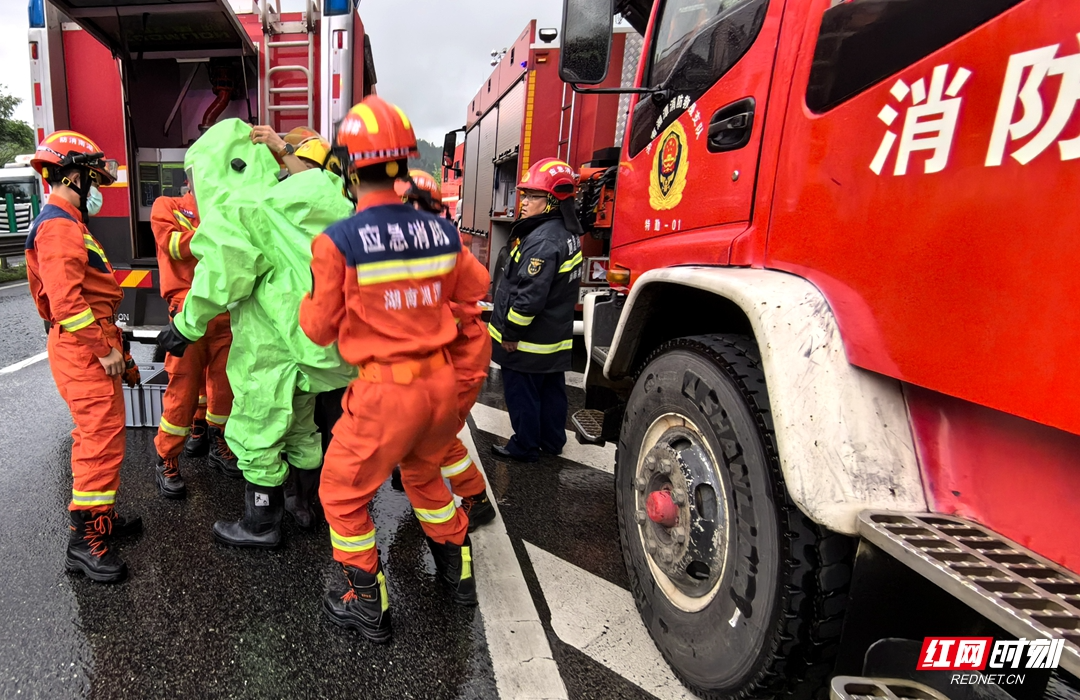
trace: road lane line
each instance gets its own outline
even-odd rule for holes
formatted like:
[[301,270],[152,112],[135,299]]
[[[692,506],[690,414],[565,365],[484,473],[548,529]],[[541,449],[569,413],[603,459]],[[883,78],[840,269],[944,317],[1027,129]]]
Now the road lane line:
[[[567,439],[561,457],[614,475],[615,447],[611,442],[602,447],[592,445],[583,445],[577,442],[576,436],[570,431],[566,431]],[[477,403],[471,413],[478,429],[508,439],[514,434],[508,415],[505,411]]]
[[[584,373],[573,371],[564,372],[566,385],[584,390]],[[489,366],[494,369],[501,369],[500,365],[493,361],[490,361]]]
[[[470,535],[474,556],[473,560],[479,604],[499,695],[502,700],[566,700],[568,695],[509,537],[500,514],[495,521],[478,529]],[[483,467],[468,425],[460,436],[482,472]],[[498,511],[498,505],[492,497],[492,504]]]
[[48,352],[43,352],[39,354],[0,369],[0,375],[11,373],[36,363],[48,357]]
[[695,697],[678,681],[654,644],[640,618],[631,593],[525,541],[525,547],[550,610],[552,628],[560,639],[629,681],[662,700],[686,700]]
[[0,286],[0,290],[20,287],[28,285],[28,282],[20,282],[22,283],[17,283],[5,285]]

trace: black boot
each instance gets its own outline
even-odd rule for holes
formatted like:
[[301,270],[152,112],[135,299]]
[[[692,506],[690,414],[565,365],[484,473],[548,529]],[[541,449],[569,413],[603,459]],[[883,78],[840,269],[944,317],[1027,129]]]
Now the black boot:
[[385,643],[390,641],[392,634],[391,619],[384,575],[381,570],[373,574],[351,566],[343,566],[344,580],[331,585],[323,599],[323,609],[326,614],[336,625],[358,631],[374,643]]
[[461,510],[467,515],[469,523],[468,530],[470,532],[474,531],[477,527],[491,522],[496,517],[496,512],[488,497],[486,490],[477,495],[473,496],[462,497],[461,504]]
[[284,508],[295,520],[298,526],[305,529],[315,526],[319,520],[318,501],[318,492],[321,474],[321,468],[309,470],[295,468],[290,466],[288,476],[284,486]]
[[87,510],[70,510],[69,541],[66,554],[66,566],[69,571],[81,571],[93,581],[109,583],[119,582],[127,576],[127,567],[105,543],[105,538],[111,534],[112,521],[107,514],[96,515]]
[[400,466],[394,468],[391,477],[391,486],[393,490],[400,492],[404,492],[404,486],[401,477]]
[[179,499],[186,497],[186,486],[179,472],[177,457],[165,458],[158,455],[155,465],[155,480],[160,493],[164,498]]
[[475,581],[472,575],[471,541],[467,535],[462,545],[455,545],[450,543],[440,544],[428,537],[427,540],[434,559],[439,576],[443,583],[450,589],[452,598],[455,603],[466,606],[473,606],[477,605]]
[[111,537],[120,537],[141,534],[143,530],[143,525],[141,517],[137,516],[121,516],[114,507],[104,514],[111,520]]
[[209,430],[209,454],[208,463],[216,470],[228,478],[240,479],[244,476],[238,466],[238,459],[229,447],[221,429],[211,426]]
[[283,490],[281,486],[273,487],[263,487],[250,483],[246,483],[244,516],[238,521],[216,521],[213,526],[214,537],[218,542],[233,546],[271,549],[279,546],[281,539],[280,525],[283,515]]
[[208,424],[205,420],[200,419],[196,419],[193,423],[190,434],[186,441],[183,456],[193,458],[206,456],[209,451]]

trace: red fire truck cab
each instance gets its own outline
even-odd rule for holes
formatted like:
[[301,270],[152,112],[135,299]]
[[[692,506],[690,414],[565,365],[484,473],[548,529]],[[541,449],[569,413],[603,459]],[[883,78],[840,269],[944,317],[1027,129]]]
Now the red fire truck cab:
[[149,214],[154,199],[162,195],[179,196],[184,183],[183,161],[188,146],[215,121],[231,117],[272,126],[281,133],[305,124],[332,139],[332,129],[354,102],[372,91],[375,77],[370,48],[354,3],[344,0],[305,1],[300,12],[278,12],[279,0],[197,0],[185,2],[106,0],[30,0],[30,56],[34,95],[34,123],[39,140],[55,129],[71,129],[88,135],[120,166],[118,182],[103,191],[103,210],[88,224],[105,249],[126,294],[117,319],[137,338],[151,343],[167,320],[167,307],[159,295],[155,246]]
[[[1007,0],[943,3],[938,0],[565,0],[560,75],[579,90],[606,81],[615,11],[645,37],[619,159],[610,244],[612,290],[586,299],[587,408],[575,417],[580,440],[617,442],[616,486],[623,555],[642,618],[664,656],[687,685],[707,697],[810,697],[834,674],[915,679],[953,699],[975,693],[939,669],[966,668],[923,647],[925,636],[978,637],[1021,643],[1026,681],[998,680],[999,689],[1017,697],[1039,697],[1049,684],[1077,682],[1080,653],[1080,373],[1071,365],[1080,340],[1080,241],[1071,212],[1080,180],[1080,5],[1062,0]],[[1046,647],[1060,654],[1039,666],[1028,653]],[[1002,667],[987,651],[985,674]]]

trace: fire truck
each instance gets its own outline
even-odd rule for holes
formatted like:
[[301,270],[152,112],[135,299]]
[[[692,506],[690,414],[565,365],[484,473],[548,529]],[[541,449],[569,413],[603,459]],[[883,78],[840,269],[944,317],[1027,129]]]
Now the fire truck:
[[376,80],[371,50],[360,19],[351,0],[301,0],[297,12],[280,11],[282,0],[204,0],[176,3],[157,0],[30,0],[29,50],[33,85],[33,117],[38,139],[57,129],[71,129],[89,135],[118,166],[118,183],[103,189],[103,210],[88,225],[106,250],[125,295],[117,320],[138,340],[151,343],[168,319],[166,306],[159,293],[155,244],[149,221],[153,200],[162,195],[179,196],[185,181],[183,163],[187,147],[217,120],[234,117],[271,126],[283,134],[296,126],[309,125],[329,138],[333,127],[354,103],[370,93]]
[[[931,0],[565,0],[559,75],[580,95],[629,94],[628,115],[610,205],[610,290],[585,298],[586,408],[573,417],[580,441],[617,444],[615,479],[621,545],[630,584],[645,626],[679,678],[704,698],[809,697],[830,685],[835,693],[885,697],[1062,696],[1080,671],[1080,374],[1072,365],[1080,339],[1080,241],[1071,211],[1080,183],[1080,4],[1063,0],[1006,0],[948,3]],[[616,12],[644,37],[635,78],[629,87],[609,87],[621,37],[611,29]],[[896,690],[892,682],[921,683],[922,690]]]
[[[579,95],[558,74],[559,53],[558,30],[538,27],[533,19],[505,52],[496,55],[496,67],[471,101],[466,115],[464,144],[457,144],[457,132],[447,133],[443,154],[445,194],[456,196],[458,224],[475,256],[490,269],[494,288],[498,282],[517,208],[517,184],[533,162],[546,157],[557,157],[573,165],[580,177],[578,204],[587,233],[582,240],[585,273],[582,278],[582,294],[606,285],[607,241],[611,221],[596,217],[598,203],[611,196],[621,138],[619,113],[625,113],[625,101],[617,95]],[[628,25],[616,29],[606,85],[613,88],[632,82],[640,49],[640,38]]]

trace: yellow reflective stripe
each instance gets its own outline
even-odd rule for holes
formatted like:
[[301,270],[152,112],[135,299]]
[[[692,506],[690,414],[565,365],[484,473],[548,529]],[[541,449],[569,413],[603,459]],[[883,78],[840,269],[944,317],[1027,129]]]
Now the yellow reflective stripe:
[[501,332],[497,330],[493,324],[488,324],[489,335],[498,342],[502,343],[502,336]]
[[437,509],[428,509],[414,508],[414,512],[419,520],[423,522],[438,524],[446,522],[454,518],[456,514],[456,507],[452,500],[447,506]]
[[511,252],[511,257],[513,258],[514,262],[520,262],[521,258],[521,252],[515,248],[515,250]]
[[511,322],[521,326],[527,326],[531,324],[535,317],[522,315],[512,308],[511,308],[508,313],[507,319]]
[[377,581],[378,581],[381,598],[381,608],[382,612],[386,612],[389,607],[388,595],[386,585],[386,580],[382,571],[377,572]]
[[96,320],[91,308],[87,308],[86,310],[80,313],[59,321],[61,327],[70,332],[75,332],[89,326],[94,323]]
[[448,478],[455,476],[464,472],[473,464],[471,457],[467,455],[465,458],[453,464],[445,466],[441,468],[441,473],[443,477]]
[[72,489],[72,502],[76,505],[87,506],[114,505],[116,491],[80,491]]
[[181,427],[171,423],[163,417],[160,419],[159,426],[160,430],[166,433],[177,436],[186,436],[190,434],[190,426]]
[[182,235],[180,231],[173,231],[171,234],[169,244],[169,254],[172,259],[177,260],[181,260],[182,258],[180,248],[180,243]]
[[338,533],[330,527],[330,536],[333,548],[346,552],[356,552],[368,550],[375,546],[375,530],[373,529],[367,533],[356,536],[345,536]]
[[393,260],[357,265],[356,269],[359,285],[363,286],[410,279],[423,279],[447,274],[455,268],[457,253],[450,253],[431,257],[412,260]]
[[103,262],[109,262],[102,248],[100,247],[92,236],[84,234],[84,246],[89,250],[94,252],[99,255]]
[[195,226],[191,220],[186,217],[183,213],[177,210],[172,211],[179,225],[189,230],[195,230]]
[[571,339],[552,344],[539,344],[524,342],[519,342],[517,347],[518,351],[536,354],[551,354],[572,349],[573,341]]
[[462,563],[461,580],[471,578],[471,564],[472,560],[471,553],[471,546],[463,546],[461,549]]
[[201,405],[207,405],[208,401],[208,397],[206,396],[200,396],[198,400],[198,403],[201,407]]
[[582,255],[581,251],[578,251],[575,256],[569,259],[560,266],[559,271],[560,273],[565,272],[569,272],[582,263]]
[[229,415],[222,415],[214,414],[208,411],[205,416],[207,421],[219,425],[224,425],[228,421]]

